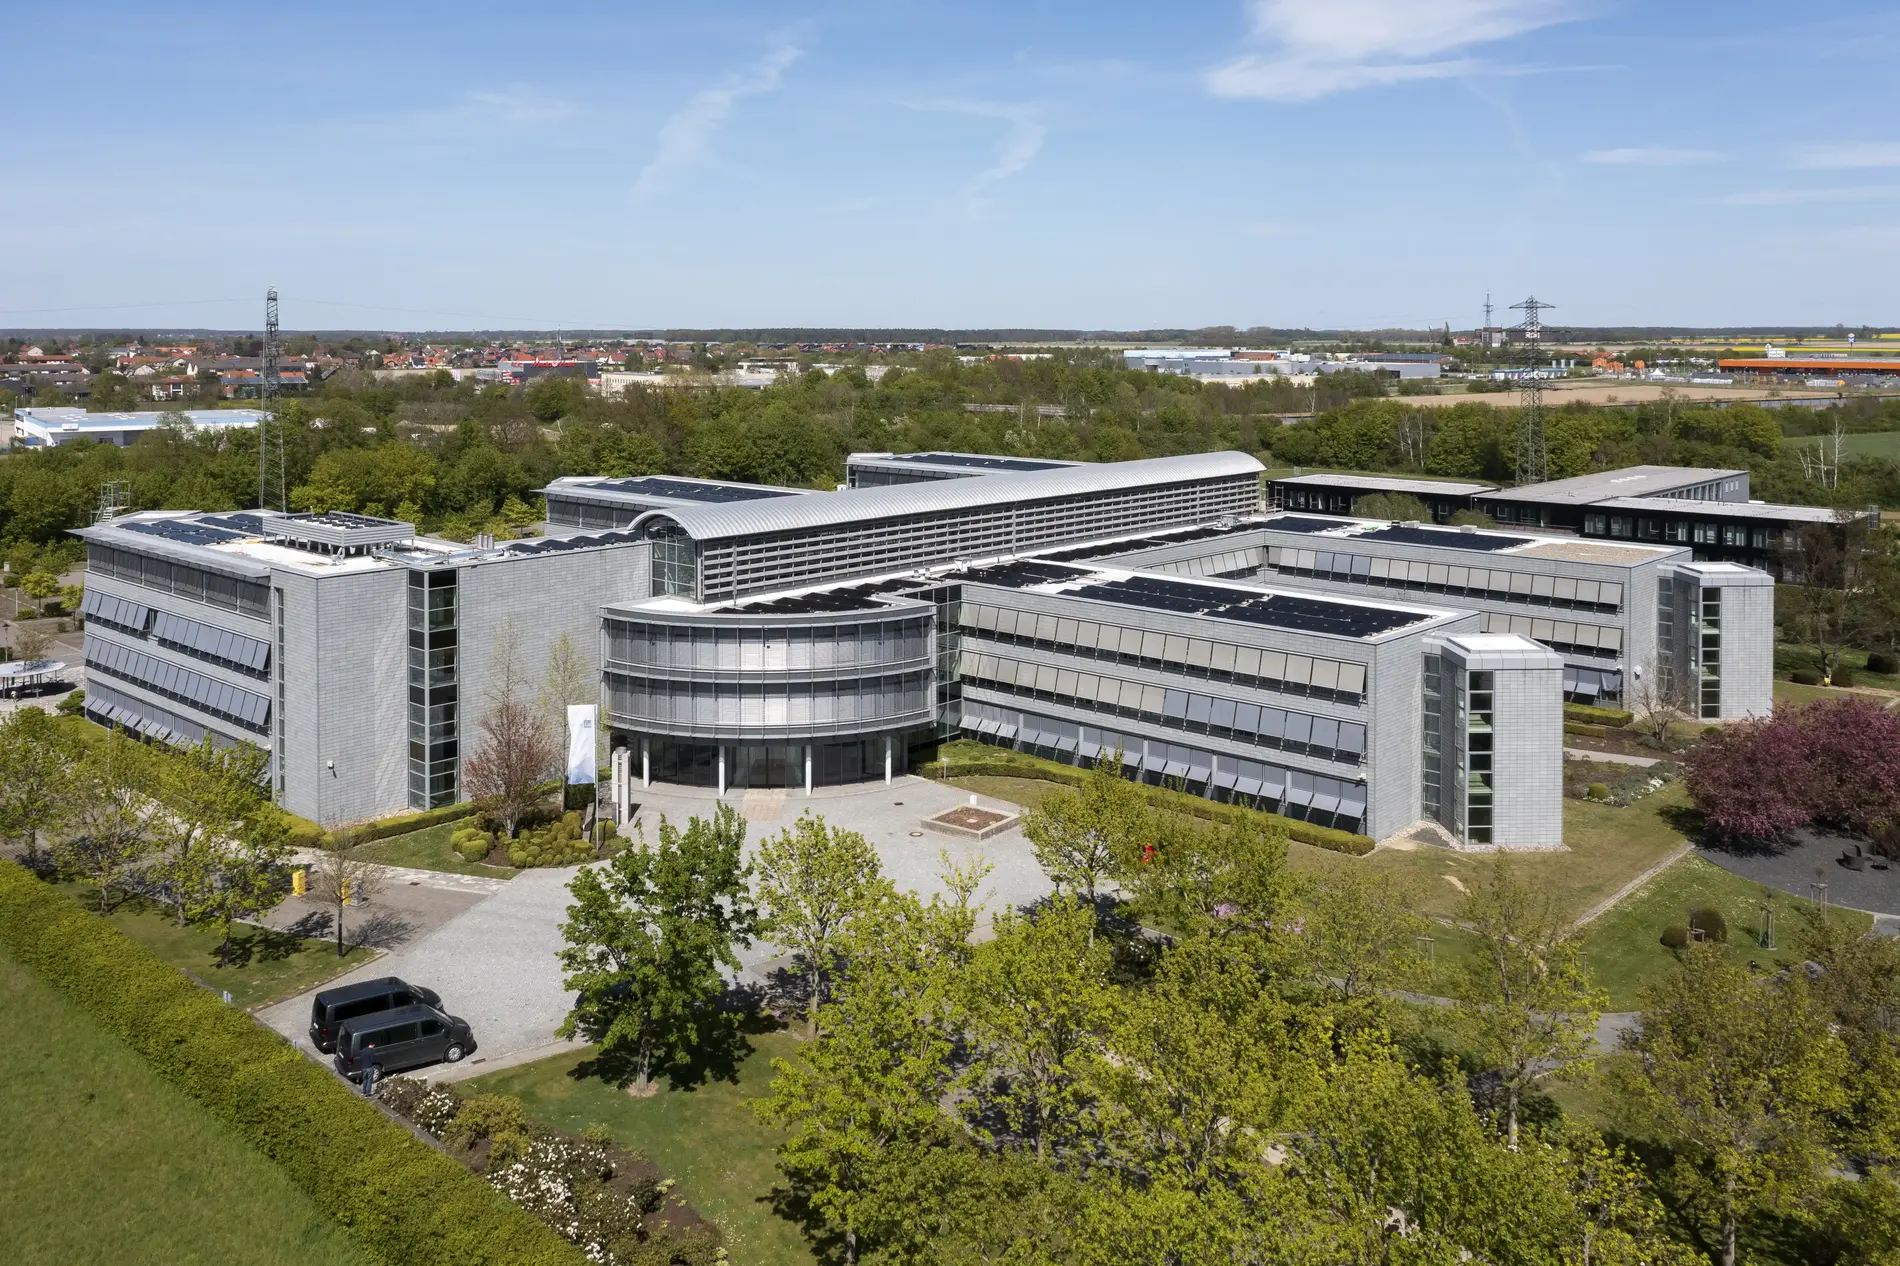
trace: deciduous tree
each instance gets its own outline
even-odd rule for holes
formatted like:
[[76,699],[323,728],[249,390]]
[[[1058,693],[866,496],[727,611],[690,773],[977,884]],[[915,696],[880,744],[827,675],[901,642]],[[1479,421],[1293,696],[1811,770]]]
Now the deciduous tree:
[[841,942],[852,920],[863,915],[872,903],[887,897],[877,854],[860,833],[829,826],[822,817],[807,810],[791,828],[761,842],[757,856],[758,896],[767,920],[765,930],[776,943],[791,951],[805,971],[807,1012],[811,1037],[818,1037],[818,1009]]
[[715,1005],[726,987],[722,973],[739,971],[736,949],[748,946],[759,925],[749,888],[749,870],[742,857],[746,821],[730,806],[721,803],[711,820],[693,817],[683,833],[662,817],[656,846],[643,841],[615,856],[605,867],[582,869],[568,885],[574,899],[562,928],[565,945],[558,953],[566,988],[579,995],[559,1030],[562,1036],[580,1035],[601,1046],[600,1059],[637,1094],[652,1093],[652,1073],[667,1062],[685,1059],[733,1019]]
[[53,857],[62,870],[89,878],[99,884],[101,913],[111,912],[115,894],[130,890],[138,872],[155,847],[152,818],[160,810],[147,790],[152,780],[152,758],[147,749],[114,730],[92,748],[70,769],[72,812],[64,839],[52,846]]
[[362,904],[373,898],[382,886],[385,876],[384,868],[358,856],[355,850],[366,840],[359,825],[339,826],[326,833],[319,842],[307,878],[307,892],[311,900],[324,906],[330,914],[337,957],[346,954],[345,919],[350,904]]
[[0,717],[0,839],[23,843],[29,858],[37,857],[42,836],[56,832],[74,809],[73,787],[68,777],[72,760],[57,739],[50,716],[39,707],[21,707]]
[[1088,772],[1080,789],[1056,791],[1023,818],[1023,831],[1032,843],[1038,861],[1059,887],[1067,886],[1080,893],[1091,906],[1096,903],[1101,885],[1140,859],[1149,841],[1149,811],[1138,786],[1121,775],[1120,753],[1105,756]]

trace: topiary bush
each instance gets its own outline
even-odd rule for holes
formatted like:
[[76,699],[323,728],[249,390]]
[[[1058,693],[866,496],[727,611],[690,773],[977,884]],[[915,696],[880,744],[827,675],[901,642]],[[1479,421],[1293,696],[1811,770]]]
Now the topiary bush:
[[1900,675],[1900,658],[1888,652],[1874,652],[1867,656],[1865,668],[1869,673],[1889,676]]
[[1687,946],[1689,939],[1688,930],[1680,925],[1671,925],[1664,928],[1660,939],[1662,944],[1666,947],[1673,950],[1682,950]]
[[1796,684],[1812,686],[1818,686],[1822,684],[1820,672],[1809,669],[1795,669],[1790,674],[1790,680]]
[[1592,782],[1587,789],[1587,797],[1592,800],[1601,801],[1607,801],[1610,797],[1608,785],[1601,782]]
[[583,839],[582,812],[573,809],[545,826],[524,832],[508,844],[508,854],[511,864],[518,868],[569,866],[595,859],[595,847]]
[[1844,688],[1852,686],[1854,682],[1853,670],[1844,664],[1837,667],[1829,679],[1829,684],[1837,688]]
[[478,827],[466,827],[457,830],[450,835],[450,847],[467,862],[476,863],[486,858],[494,846],[496,836]]
[[1718,943],[1726,943],[1728,938],[1728,930],[1725,919],[1719,911],[1712,908],[1703,907],[1693,910],[1689,917],[1689,928],[1700,933],[1703,940]]

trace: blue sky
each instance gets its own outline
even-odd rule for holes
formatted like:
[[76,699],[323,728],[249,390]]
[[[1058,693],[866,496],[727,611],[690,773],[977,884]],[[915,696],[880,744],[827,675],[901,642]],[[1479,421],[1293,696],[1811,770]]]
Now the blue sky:
[[762,4],[360,5],[14,5],[0,90],[10,150],[0,165],[0,325],[252,324],[265,286],[279,287],[289,327],[893,325],[1078,327],[1476,324],[1484,295],[1553,300],[1558,323],[1900,323],[1900,120],[1893,86],[1900,8],[1861,0],[1812,7],[1744,0],[1227,0],[1165,4],[889,0]]

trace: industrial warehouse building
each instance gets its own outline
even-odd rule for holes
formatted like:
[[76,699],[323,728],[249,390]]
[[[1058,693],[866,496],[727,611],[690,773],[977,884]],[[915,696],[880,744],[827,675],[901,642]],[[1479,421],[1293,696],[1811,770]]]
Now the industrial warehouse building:
[[88,528],[88,713],[158,739],[253,742],[271,751],[273,790],[288,810],[330,824],[456,801],[479,722],[508,677],[532,693],[563,634],[598,680],[616,799],[625,806],[642,782],[794,788],[894,777],[957,733],[1080,764],[1114,757],[1141,779],[1381,838],[1432,822],[1461,846],[1541,848],[1561,844],[1561,709],[1565,698],[1616,700],[1637,670],[1674,673],[1705,716],[1721,719],[1766,711],[1770,616],[1765,576],[1745,568],[1696,565],[1687,549],[1261,513],[1261,465],[1235,452],[1092,465],[942,453],[855,455],[850,487],[819,493],[674,477],[566,478],[549,485],[546,537],[474,548],[417,536],[411,524],[351,515],[133,513]]

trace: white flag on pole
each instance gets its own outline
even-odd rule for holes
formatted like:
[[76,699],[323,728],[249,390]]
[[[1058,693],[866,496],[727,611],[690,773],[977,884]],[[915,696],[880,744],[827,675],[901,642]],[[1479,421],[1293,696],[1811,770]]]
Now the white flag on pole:
[[597,779],[597,704],[572,704],[567,706],[568,734],[568,748],[566,781],[571,784],[595,784]]

